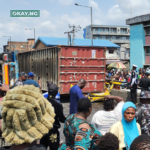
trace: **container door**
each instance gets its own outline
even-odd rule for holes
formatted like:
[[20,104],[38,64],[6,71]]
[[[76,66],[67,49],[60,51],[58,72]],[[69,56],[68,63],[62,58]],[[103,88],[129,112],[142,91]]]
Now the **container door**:
[[77,83],[79,79],[83,78],[84,79],[85,79],[87,83],[85,87],[82,91],[85,93],[95,92],[99,92],[104,90],[105,72],[105,61],[106,61],[105,57],[105,53],[104,49],[88,47],[63,47],[62,50],[60,58],[60,75],[59,80],[61,84],[61,93],[64,94],[68,94],[71,87]]

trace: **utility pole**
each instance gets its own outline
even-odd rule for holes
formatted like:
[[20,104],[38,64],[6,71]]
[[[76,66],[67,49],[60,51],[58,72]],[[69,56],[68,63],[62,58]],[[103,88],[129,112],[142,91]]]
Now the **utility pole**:
[[72,25],[74,26],[69,25],[69,28],[74,28],[72,30],[68,32],[64,32],[64,34],[68,34],[68,45],[69,45],[70,35],[71,37],[70,33],[74,34],[73,35],[73,37],[72,44],[71,43],[71,42],[70,40],[70,45],[75,45],[74,44],[75,35],[75,31],[76,32],[80,31],[81,28],[79,24],[79,26]]
[[73,34],[72,46],[73,44],[74,46],[75,33],[76,32],[80,31],[81,28],[79,24],[79,26],[73,26],[75,25],[71,26],[69,24],[69,28],[74,28],[69,32]]
[[92,21],[92,6],[91,8],[91,28],[92,40],[92,47],[93,45],[93,34]]
[[75,4],[76,6],[87,7],[87,8],[91,8],[91,35],[92,33],[91,38],[91,43],[93,47],[93,34],[92,21],[92,7],[81,5],[80,5],[76,3]]
[[64,32],[64,34],[68,34],[68,46],[69,44],[70,32]]

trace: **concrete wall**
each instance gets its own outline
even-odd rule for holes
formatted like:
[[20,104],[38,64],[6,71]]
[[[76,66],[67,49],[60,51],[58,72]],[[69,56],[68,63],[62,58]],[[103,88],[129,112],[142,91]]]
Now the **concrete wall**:
[[30,51],[35,49],[32,49],[32,47],[34,44],[35,40],[33,39],[28,39],[28,41],[26,42],[13,41],[9,42],[11,41],[8,42],[8,47],[7,47],[9,50],[10,52],[10,43],[11,45],[11,51],[20,51],[24,52],[25,51]]
[[91,27],[89,26],[87,26],[84,30],[83,28],[84,34],[83,35],[84,39],[91,39],[92,37],[91,31]]
[[[129,90],[127,91],[124,90],[120,90],[112,89],[111,93],[109,94],[121,97],[126,101],[131,101],[131,95]],[[138,92],[137,97],[139,97],[139,93]],[[139,102],[139,98],[137,98],[138,103]]]
[[[94,26],[94,25],[92,26],[93,34],[94,39],[99,39],[100,34],[102,37],[102,35],[108,37],[104,40],[108,40],[114,43],[119,44],[129,44],[130,42],[130,40],[128,39],[113,39],[112,36],[123,37],[121,36],[126,37],[130,37],[130,27],[128,26],[108,26],[98,25]],[[84,31],[83,37],[86,39],[90,39],[91,37],[91,26],[88,26],[82,30]],[[110,30],[108,32],[102,31],[100,31],[100,28],[106,28]],[[121,29],[127,29],[127,32],[126,33],[121,32]],[[114,29],[116,29],[116,32],[111,32],[112,27]]]
[[130,69],[132,69],[132,65],[134,64],[138,66],[137,71],[140,67],[141,69],[145,63],[145,53],[144,49],[145,41],[145,32],[143,26],[143,24],[138,24],[140,25],[132,25],[130,28]]
[[118,49],[117,51],[117,49],[115,50],[114,51],[111,55],[109,52],[109,49],[107,49],[106,52],[106,59],[119,59]]
[[130,50],[126,49],[126,48],[121,46],[120,49],[119,53],[120,57],[121,60],[126,59],[124,60],[130,59],[129,52],[130,54]]
[[130,62],[129,61],[125,61],[125,63],[122,63],[125,65],[126,69],[124,70],[130,70]]
[[42,48],[46,48],[46,45],[45,45],[40,41],[36,47],[35,50],[42,49]]

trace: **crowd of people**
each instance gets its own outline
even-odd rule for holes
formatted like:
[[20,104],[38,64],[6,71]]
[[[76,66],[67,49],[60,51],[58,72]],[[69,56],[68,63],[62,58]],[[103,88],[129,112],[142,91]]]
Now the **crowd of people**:
[[[92,102],[82,93],[82,89],[85,87],[86,83],[85,79],[80,79],[77,84],[70,89],[70,108],[68,116],[64,115],[63,110],[63,105],[57,99],[57,95],[59,92],[58,86],[51,81],[47,82],[48,93],[42,93],[41,90],[40,81],[36,82],[34,79],[35,74],[31,72],[27,74],[23,72],[20,75],[19,80],[16,81],[12,87],[10,87],[3,85],[0,88],[0,97],[2,97],[1,110],[0,130],[4,140],[12,145],[10,146],[0,148],[0,150],[46,150],[48,147],[52,150],[103,150],[150,150],[150,121],[150,91],[148,91],[149,84],[145,85],[145,83],[149,82],[147,73],[146,71],[143,78],[142,76],[138,82],[137,77],[138,75],[136,71],[137,66],[134,65],[131,73],[130,82],[130,88],[132,89],[136,85],[140,85],[142,90],[140,94],[140,104],[136,105],[134,104],[136,101],[132,99],[126,102],[120,97],[112,95],[105,96],[103,103],[103,110],[95,112],[90,123],[87,118],[91,115],[92,109]],[[64,124],[63,131],[65,139],[61,144],[61,131],[60,130],[61,124]],[[124,75],[124,78],[129,75],[125,72],[116,74],[114,73],[113,77]],[[134,98],[134,94],[132,98]]]
[[[116,81],[129,82],[130,84],[131,76],[131,75],[133,71],[133,69],[130,71],[123,69],[112,69],[110,70],[106,70],[106,79],[109,79],[114,78],[112,79]],[[143,79],[144,77],[146,72],[148,74],[148,78],[150,78],[149,73],[150,75],[150,67],[146,69],[142,68],[141,68],[137,71],[138,77],[137,75],[138,83],[142,77]],[[136,65],[132,65],[135,66],[137,69],[137,66]]]
[[[124,70],[118,69],[112,69],[110,70],[106,70],[106,78],[107,80],[112,79],[116,81],[126,82],[126,84],[122,83],[122,84],[121,88],[124,89],[128,89],[130,88],[129,84],[130,86],[131,76],[133,71],[134,71],[133,69],[130,71],[123,69]],[[137,82],[139,83],[141,79],[145,77],[146,75],[150,80],[150,67],[146,69],[142,68],[142,69],[140,68],[137,72],[136,70],[137,76]],[[133,66],[137,67],[136,65]]]

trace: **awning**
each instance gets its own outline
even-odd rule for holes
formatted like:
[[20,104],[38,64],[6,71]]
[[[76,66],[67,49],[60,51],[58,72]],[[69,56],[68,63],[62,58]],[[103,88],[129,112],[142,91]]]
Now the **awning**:
[[126,61],[116,60],[106,60],[106,65],[108,65],[114,62],[117,62],[126,63]]

